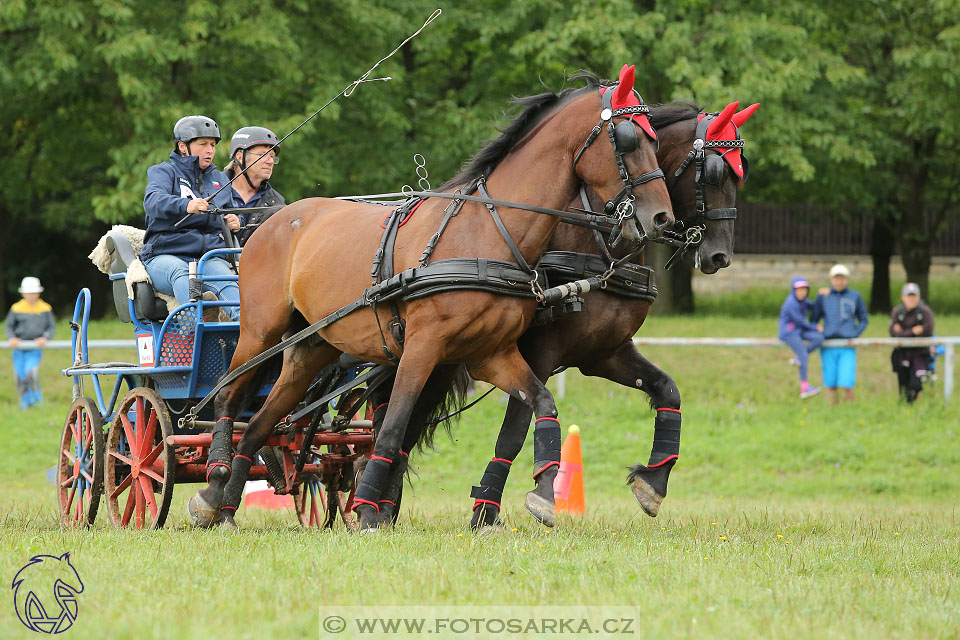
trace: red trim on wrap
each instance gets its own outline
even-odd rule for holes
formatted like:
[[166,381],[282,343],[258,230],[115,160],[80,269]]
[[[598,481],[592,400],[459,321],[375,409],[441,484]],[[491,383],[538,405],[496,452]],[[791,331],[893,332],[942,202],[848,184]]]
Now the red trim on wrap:
[[555,422],[556,422],[559,426],[560,422],[557,418],[549,417],[541,417],[536,420],[535,423],[545,420],[551,420]]
[[221,509],[221,511],[226,510],[231,510],[235,512],[237,511],[237,507],[233,506],[222,506]]
[[219,462],[215,462],[207,465],[207,469],[205,479],[209,482],[209,476],[215,466],[223,466],[232,471],[231,465],[224,463]]
[[657,408],[656,411],[665,411],[672,412],[680,414],[682,412],[678,409],[668,408]]
[[399,454],[405,457],[409,457],[409,453],[401,450],[400,449]]
[[253,460],[249,457],[241,454],[235,454],[235,458],[242,458],[247,460],[252,464],[253,464]]
[[352,510],[356,510],[357,504],[365,504],[373,506],[376,510],[377,513],[379,513],[379,508],[378,504],[374,503],[374,502],[355,497],[354,496]]
[[378,503],[388,503],[394,506],[396,506],[395,502],[394,502],[390,500],[379,500]]
[[472,509],[474,511],[483,504],[490,504],[496,506],[498,510],[501,510],[501,506],[499,503],[489,500],[480,499],[476,499],[476,501]]
[[560,461],[555,461],[547,464],[541,469],[533,474],[533,479],[535,479],[550,467],[555,466],[560,467]]
[[378,411],[383,407],[388,405],[389,403],[390,402],[385,402],[378,406],[374,409],[374,413],[376,413],[376,411]]
[[374,455],[370,455],[370,460],[379,460],[384,461],[392,465],[393,461],[393,460],[383,457]]
[[225,420],[233,421],[233,418],[224,416],[226,417],[222,417],[217,420],[216,423],[218,423]]
[[678,455],[671,455],[662,461],[654,465],[648,465],[647,469],[648,468],[656,468],[661,466],[670,461],[678,459]]
[[513,462],[513,461],[507,459],[494,457],[493,459],[492,457],[492,461],[498,461],[505,462],[512,466]]

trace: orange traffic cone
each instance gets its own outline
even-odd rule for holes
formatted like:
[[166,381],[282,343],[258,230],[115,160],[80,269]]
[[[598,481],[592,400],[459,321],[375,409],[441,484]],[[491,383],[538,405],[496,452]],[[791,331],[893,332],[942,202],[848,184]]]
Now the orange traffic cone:
[[585,510],[582,457],[581,453],[580,430],[577,425],[570,425],[568,435],[562,447],[559,471],[554,481],[555,509],[557,513],[583,514]]

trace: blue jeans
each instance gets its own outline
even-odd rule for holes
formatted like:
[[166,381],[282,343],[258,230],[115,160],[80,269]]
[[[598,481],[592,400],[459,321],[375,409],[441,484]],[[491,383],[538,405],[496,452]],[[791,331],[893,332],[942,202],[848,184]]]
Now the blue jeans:
[[[809,353],[820,347],[824,339],[823,334],[818,331],[808,331],[796,330],[779,338],[785,343],[795,352],[800,363],[800,368],[799,373],[801,381],[808,381],[808,369]],[[810,343],[807,345],[803,344],[806,340]]]
[[[189,280],[188,263],[195,259],[171,255],[157,255],[147,260],[144,265],[156,291],[168,295],[173,295],[180,304],[189,303]],[[214,292],[221,301],[239,303],[239,289],[237,281],[204,281],[203,290]],[[206,260],[203,267],[203,276],[230,276],[235,275],[226,260],[217,257]],[[223,308],[232,320],[239,320],[239,306],[225,306]]]
[[42,394],[39,377],[39,367],[43,353],[41,349],[31,350],[14,349],[12,353],[13,362],[19,399],[20,409],[25,409],[42,402]]

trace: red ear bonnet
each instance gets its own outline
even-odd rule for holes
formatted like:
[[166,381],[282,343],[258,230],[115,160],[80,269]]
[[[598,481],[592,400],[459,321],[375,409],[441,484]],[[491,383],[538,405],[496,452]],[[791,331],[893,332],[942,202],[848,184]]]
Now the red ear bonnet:
[[[749,106],[739,112],[735,112],[740,102],[732,102],[709,124],[706,134],[706,140],[737,140],[737,129],[745,123],[759,107],[758,103]],[[730,147],[714,147],[724,153],[723,156],[739,178],[743,179],[743,168],[740,148]],[[706,116],[702,113],[697,120],[701,120]]]
[[[620,72],[618,83],[615,87],[611,102],[611,106],[614,110],[625,107],[641,105],[641,97],[634,91],[635,75],[635,65],[624,65]],[[629,118],[640,126],[651,139],[656,140],[657,136],[646,114],[633,114]],[[602,95],[612,87],[603,87],[600,91]]]

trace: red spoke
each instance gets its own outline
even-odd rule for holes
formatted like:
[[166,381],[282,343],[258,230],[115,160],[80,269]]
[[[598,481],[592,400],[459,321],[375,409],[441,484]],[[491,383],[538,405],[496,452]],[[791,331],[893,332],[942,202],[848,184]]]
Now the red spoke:
[[318,482],[317,489],[320,498],[320,502],[323,510],[327,510],[327,501],[325,493]]
[[136,498],[136,503],[135,518],[136,528],[141,529],[144,527],[145,515],[145,496],[142,488],[139,482],[134,485],[132,490],[135,494]]
[[89,414],[84,413],[85,418],[84,423],[84,427],[83,431],[85,437],[83,446],[84,450],[89,450],[93,439],[93,427],[90,418]]
[[66,502],[65,513],[70,514],[74,499],[76,491],[76,487],[73,487]]
[[110,455],[128,465],[132,465],[133,464],[132,460],[115,451],[110,451]]
[[141,466],[140,473],[150,477],[158,482],[163,483],[163,477],[152,469]]
[[142,437],[141,445],[138,451],[141,457],[146,454],[153,445],[158,421],[157,413],[151,406],[150,416]]
[[67,457],[71,464],[75,464],[76,463],[76,459],[74,457],[67,449],[63,449],[62,451],[66,457]]
[[131,442],[131,450],[139,455],[142,444],[147,421],[145,414],[145,404],[142,396],[138,396],[135,401],[135,407],[136,424],[135,422],[136,438],[136,443]]
[[164,448],[164,443],[162,441],[158,444],[148,453],[141,459],[141,467],[152,465]]
[[71,419],[69,423],[70,428],[74,441],[79,443],[81,440],[79,431],[77,425],[77,418],[80,414],[80,410],[78,409],[76,414],[72,414],[70,417]]
[[311,492],[310,505],[311,510],[310,525],[319,528],[320,526],[320,519],[317,506],[317,502],[315,494]]
[[[130,520],[135,502],[135,490],[131,490],[128,494],[128,496],[121,521],[121,526],[127,526]],[[128,477],[132,480],[132,476]]]
[[149,478],[142,475],[138,478],[146,504],[149,508],[151,517],[155,523],[158,511],[155,500],[152,482]]
[[132,481],[133,475],[127,475],[120,484],[116,486],[115,490],[111,493],[110,498],[112,500],[117,499],[130,485]]
[[76,475],[73,475],[61,482],[60,486],[64,488],[71,485],[76,479]]
[[120,413],[119,416],[128,444],[132,452],[136,451],[135,446],[136,439],[135,441],[133,425],[130,422],[129,418],[126,413]]

